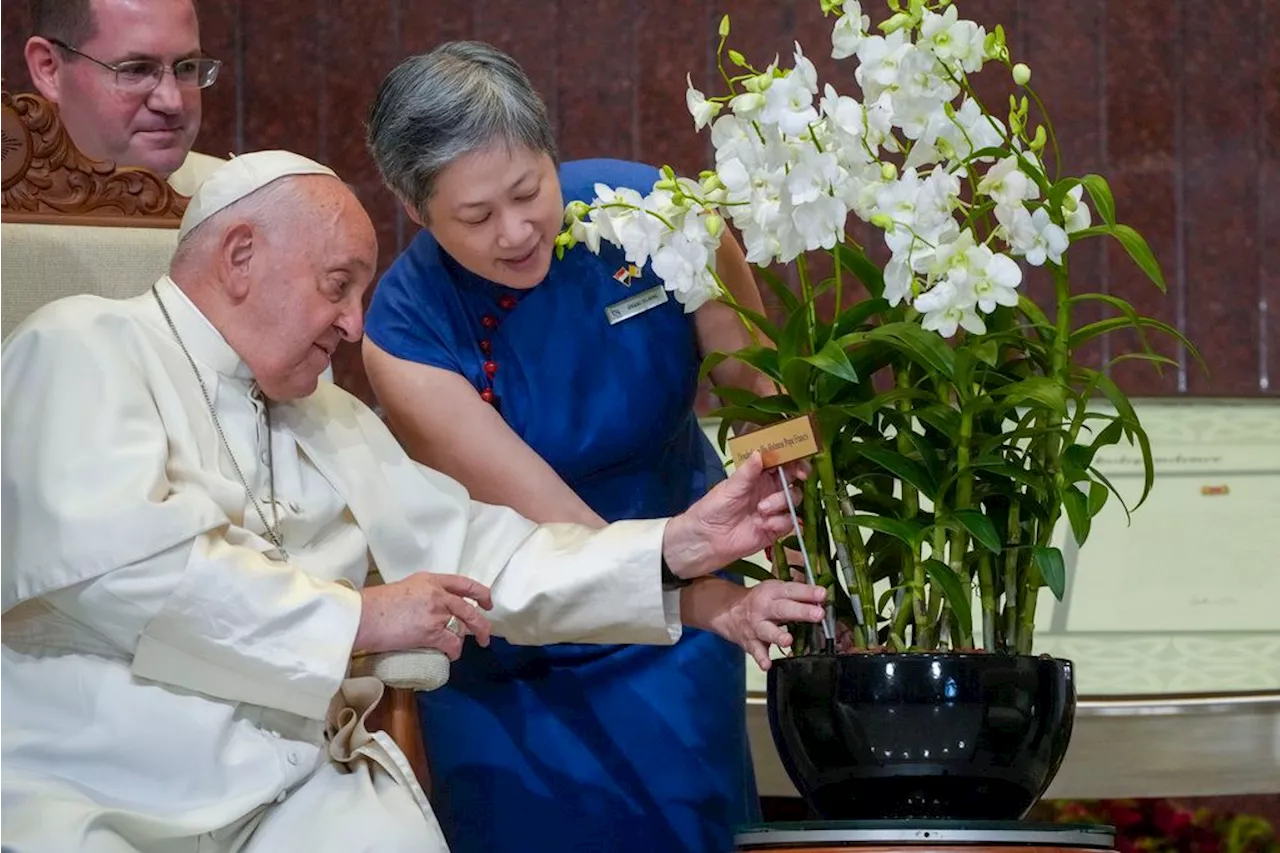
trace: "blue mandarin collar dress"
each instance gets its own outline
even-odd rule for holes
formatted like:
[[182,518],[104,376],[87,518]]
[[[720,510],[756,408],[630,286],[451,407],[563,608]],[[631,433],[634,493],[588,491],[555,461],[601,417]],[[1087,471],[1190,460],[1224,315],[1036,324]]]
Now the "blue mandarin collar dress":
[[[419,697],[438,817],[454,853],[535,853],[539,851],[597,850],[619,853],[728,853],[735,826],[760,819],[745,727],[745,656],[739,648],[709,633],[687,628],[675,647],[572,645],[520,648],[495,638],[488,650],[469,642],[446,688]],[[508,424],[593,510],[608,521],[671,515],[682,511],[725,475],[693,412],[699,359],[692,319],[673,299],[611,326],[605,309],[660,283],[647,268],[629,280],[622,252],[606,244],[598,257],[580,245],[552,264],[547,278],[529,291],[502,287],[462,269],[424,230],[396,261],[376,287],[365,329],[373,342],[393,356],[457,372],[496,406]],[[650,166],[607,160],[565,162],[559,170],[564,200],[591,200],[595,182],[647,192],[658,175]]]

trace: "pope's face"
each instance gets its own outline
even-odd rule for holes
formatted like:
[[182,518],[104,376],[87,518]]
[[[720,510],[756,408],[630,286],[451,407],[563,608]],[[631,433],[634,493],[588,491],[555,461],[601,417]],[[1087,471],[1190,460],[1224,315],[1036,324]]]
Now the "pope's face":
[[340,181],[324,176],[297,179],[303,196],[292,216],[277,227],[256,234],[249,292],[245,312],[252,330],[237,348],[267,397],[274,400],[296,399],[311,394],[341,341],[356,342],[362,336],[364,296],[374,275],[377,256],[376,234],[368,215],[354,195]]
[[177,85],[171,70],[173,62],[201,55],[196,13],[191,0],[92,0],[95,30],[90,38],[71,47],[108,65],[135,59],[155,59],[167,66],[159,84],[149,91],[126,91],[117,85],[115,73],[84,57],[53,47],[54,68],[46,78],[32,74],[43,94],[58,105],[62,121],[79,149],[91,158],[115,161],[116,165],[144,167],[166,177],[182,164],[195,139],[201,123],[201,92],[197,87]]
[[428,228],[443,249],[469,271],[498,284],[523,289],[533,288],[545,278],[550,266],[555,239],[563,224],[563,201],[555,164],[550,156],[520,146],[498,143],[459,158],[441,172],[423,217],[409,213]]

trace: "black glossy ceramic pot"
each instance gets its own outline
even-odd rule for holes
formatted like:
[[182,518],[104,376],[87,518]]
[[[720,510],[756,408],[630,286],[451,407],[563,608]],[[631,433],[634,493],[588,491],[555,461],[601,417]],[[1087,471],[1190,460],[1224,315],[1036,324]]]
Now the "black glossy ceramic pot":
[[1066,752],[1072,730],[1076,700],[1072,662],[1053,658],[979,653],[868,654],[816,655],[775,660],[768,674],[768,710],[774,740],[791,779],[814,810],[827,820],[930,818],[1013,821],[1024,816],[1049,786]]

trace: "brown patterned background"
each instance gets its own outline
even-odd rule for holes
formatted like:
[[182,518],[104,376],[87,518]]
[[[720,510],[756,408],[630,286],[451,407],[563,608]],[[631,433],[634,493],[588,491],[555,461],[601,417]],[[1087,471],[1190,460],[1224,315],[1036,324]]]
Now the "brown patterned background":
[[[1189,0],[959,0],[961,13],[987,25],[1004,23],[1016,58],[1028,61],[1062,138],[1067,171],[1104,173],[1115,188],[1120,218],[1142,231],[1163,263],[1171,292],[1164,299],[1136,274],[1120,251],[1097,241],[1072,253],[1076,275],[1179,327],[1202,347],[1212,373],[1207,376],[1193,365],[1156,375],[1147,370],[1116,371],[1130,392],[1147,395],[1275,396],[1280,380],[1280,0],[1233,0],[1229,5]],[[199,4],[204,48],[225,63],[223,77],[206,93],[204,125],[196,149],[215,154],[284,146],[328,163],[355,186],[378,225],[384,265],[409,241],[414,231],[379,182],[362,142],[363,116],[377,84],[398,59],[450,38],[487,40],[516,55],[547,100],[564,155],[629,157],[696,173],[707,161],[707,137],[694,135],[683,102],[685,72],[704,90],[712,85],[715,24],[723,11],[733,15],[733,45],[761,63],[801,42],[818,65],[821,77],[848,91],[828,55],[830,22],[820,16],[817,0],[492,0],[479,2],[388,0],[204,0]],[[21,53],[28,27],[24,2],[4,0],[3,73],[9,90],[30,89]],[[360,391],[362,383],[353,347],[338,364],[340,381]]]

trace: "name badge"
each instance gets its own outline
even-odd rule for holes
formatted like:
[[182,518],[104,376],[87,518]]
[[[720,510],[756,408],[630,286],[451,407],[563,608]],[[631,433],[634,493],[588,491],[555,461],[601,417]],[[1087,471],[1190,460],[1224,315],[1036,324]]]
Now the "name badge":
[[613,325],[663,304],[669,300],[665,288],[661,285],[657,285],[606,307],[605,311],[609,324]]

